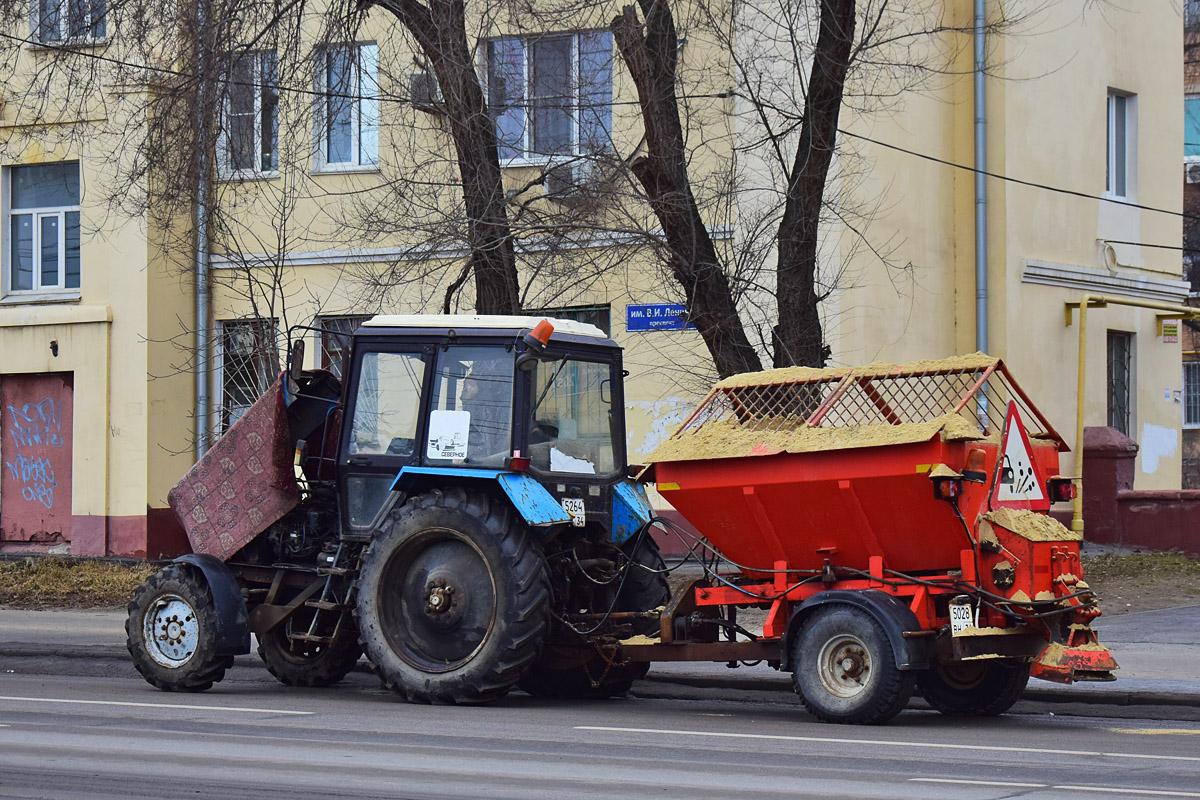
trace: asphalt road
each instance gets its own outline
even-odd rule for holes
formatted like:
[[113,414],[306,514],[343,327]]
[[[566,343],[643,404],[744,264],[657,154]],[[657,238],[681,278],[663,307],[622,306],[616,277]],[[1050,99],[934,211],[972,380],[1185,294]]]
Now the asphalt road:
[[0,798],[374,798],[636,798],[659,797],[718,798],[802,797],[937,798],[1200,798],[1200,723],[1012,714],[996,719],[960,721],[912,708],[888,726],[866,728],[820,725],[796,706],[712,699],[628,699],[586,703],[541,701],[519,693],[483,708],[410,706],[381,691],[373,677],[355,672],[337,689],[311,690],[280,687],[261,669],[235,669],[212,692],[170,695],[150,688],[124,663],[107,661],[108,674],[64,675],[24,669],[17,660],[0,677]]

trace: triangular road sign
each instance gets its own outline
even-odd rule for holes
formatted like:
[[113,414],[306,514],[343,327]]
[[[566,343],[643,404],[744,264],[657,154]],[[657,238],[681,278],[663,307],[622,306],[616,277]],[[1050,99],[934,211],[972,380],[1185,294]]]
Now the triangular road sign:
[[996,477],[991,497],[991,507],[999,506],[1039,511],[1048,511],[1051,504],[1045,488],[1045,480],[1033,456],[1029,439],[1015,403],[1010,401],[1007,410],[1003,436],[998,460]]

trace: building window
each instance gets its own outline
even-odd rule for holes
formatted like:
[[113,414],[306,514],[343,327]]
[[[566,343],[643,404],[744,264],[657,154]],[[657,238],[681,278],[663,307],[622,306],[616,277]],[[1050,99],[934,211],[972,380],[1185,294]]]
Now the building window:
[[318,322],[321,333],[320,338],[321,349],[319,362],[320,368],[328,370],[340,380],[350,351],[350,336],[364,322],[371,318],[367,316],[340,316],[338,317],[321,317]]
[[1107,150],[1106,191],[1110,196],[1124,198],[1130,195],[1131,172],[1130,157],[1132,150],[1134,97],[1127,94],[1109,91],[1107,103]]
[[1192,27],[1200,23],[1200,0],[1185,0],[1184,6],[1185,14],[1185,26]]
[[102,40],[106,33],[106,0],[35,0],[32,4],[32,23],[33,35],[37,42],[50,43],[77,40]]
[[378,105],[377,46],[373,44],[356,44],[331,48],[322,52],[318,59],[317,151],[319,168],[338,169],[373,167],[378,162]]
[[280,371],[274,321],[265,319],[246,319],[221,322],[219,359],[221,395],[220,402],[221,433],[231,427],[273,383]]
[[611,336],[611,315],[610,306],[604,305],[602,306],[586,306],[549,308],[528,312],[530,316],[542,316],[579,322],[593,325],[603,331],[605,335]]
[[495,123],[502,159],[533,159],[551,156],[598,153],[610,150],[612,87],[612,33],[601,31],[527,38],[504,38],[487,42],[486,53],[489,109]]
[[1184,381],[1184,428],[1200,428],[1200,361],[1183,363]]
[[1108,331],[1107,340],[1107,424],[1128,436],[1131,429],[1132,346],[1133,334],[1125,332]]
[[1185,122],[1184,139],[1185,157],[1190,158],[1200,157],[1200,94],[1190,94],[1185,96]]
[[9,169],[8,243],[5,275],[6,291],[12,293],[78,289],[80,285],[80,186],[78,161],[53,164],[13,167]]
[[278,172],[278,79],[276,54],[269,52],[245,53],[232,63],[223,101],[223,123],[218,144],[223,173],[228,176],[249,175]]

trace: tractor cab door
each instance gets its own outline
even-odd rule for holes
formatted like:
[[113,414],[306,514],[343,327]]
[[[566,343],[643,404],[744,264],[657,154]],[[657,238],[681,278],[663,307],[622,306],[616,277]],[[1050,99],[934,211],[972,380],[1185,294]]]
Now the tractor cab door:
[[377,516],[389,495],[392,484],[402,467],[420,462],[421,443],[425,436],[422,403],[425,387],[429,385],[433,353],[433,346],[409,343],[373,343],[368,341],[356,346],[347,379],[346,408],[338,460],[338,484],[343,530],[351,536],[368,537]]

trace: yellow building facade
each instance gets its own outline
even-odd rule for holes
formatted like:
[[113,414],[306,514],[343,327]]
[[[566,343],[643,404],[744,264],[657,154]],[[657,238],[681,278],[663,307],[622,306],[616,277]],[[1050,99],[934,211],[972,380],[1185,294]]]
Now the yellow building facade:
[[[280,366],[279,351],[292,325],[309,340],[310,365],[338,368],[344,333],[373,313],[439,312],[466,254],[454,219],[457,181],[436,93],[391,19],[376,9],[354,41],[332,40],[296,65],[265,47],[232,66],[221,96],[206,217],[189,204],[184,214],[115,213],[111,189],[114,174],[138,175],[132,186],[154,197],[155,171],[125,170],[135,156],[114,144],[113,132],[146,124],[138,110],[154,86],[98,81],[104,100],[47,115],[21,71],[39,75],[65,39],[109,59],[134,58],[121,47],[119,28],[15,30],[30,41],[9,53],[15,77],[4,85],[0,127],[2,282],[0,286],[0,551],[49,550],[86,555],[170,555],[183,545],[165,494],[196,458],[197,444],[234,421]],[[987,171],[1049,188],[987,179],[988,342],[1073,446],[1078,328],[1064,326],[1064,305],[1087,292],[1176,303],[1186,295],[1178,252],[1125,242],[1179,246],[1180,217],[1131,205],[1179,212],[1178,157],[1182,142],[1179,12],[1164,5],[1097,18],[1055,3],[1029,19],[1026,29],[988,41]],[[548,30],[507,19],[473,27],[479,67],[497,116],[512,213],[548,206],[586,222],[577,229],[527,237],[518,248],[524,308],[600,324],[626,349],[629,460],[643,459],[683,420],[712,380],[707,354],[694,331],[661,329],[646,320],[680,301],[680,291],[664,275],[646,210],[623,200],[590,207],[588,185],[621,186],[595,151],[637,154],[642,131],[634,91],[604,27],[621,8],[602,5]],[[843,153],[833,187],[864,210],[867,227],[831,222],[822,249],[824,268],[845,278],[823,309],[833,364],[935,358],[976,349],[974,130],[971,57],[959,40],[951,71],[874,113],[844,113]],[[1138,488],[1178,488],[1180,468],[1179,348],[1158,335],[1154,311],[1112,306],[1091,311],[1085,413],[1088,426],[1119,421],[1140,444]],[[761,172],[734,146],[754,123],[729,90],[737,75],[715,40],[690,30],[681,53],[693,181],[706,193],[732,175],[751,190],[731,200],[700,199],[718,247],[736,253]],[[197,354],[196,220],[205,217],[210,284],[208,349]],[[539,106],[537,75],[560,78],[558,106]],[[970,28],[970,9],[946,3],[951,23]],[[452,294],[450,310],[472,311],[470,291]],[[299,26],[317,38],[317,20]]]

